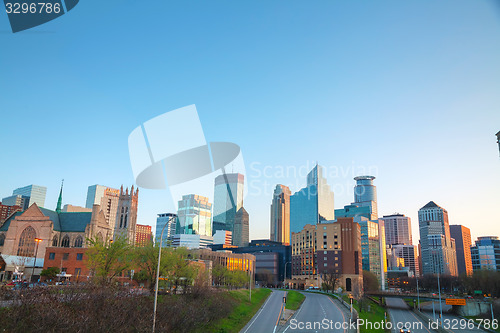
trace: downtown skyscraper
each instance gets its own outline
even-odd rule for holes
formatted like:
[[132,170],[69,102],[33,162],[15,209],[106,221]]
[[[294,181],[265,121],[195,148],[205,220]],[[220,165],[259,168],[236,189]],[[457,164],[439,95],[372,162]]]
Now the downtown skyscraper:
[[2,199],[3,204],[12,206],[16,205],[21,207],[21,210],[25,210],[29,208],[35,202],[40,208],[45,206],[46,193],[47,189],[46,187],[32,184],[24,187],[15,189],[13,192],[12,196],[8,197]]
[[462,225],[450,225],[450,236],[455,240],[457,263],[457,270],[459,275],[471,275],[473,271],[471,254],[471,250],[472,242],[470,229]]
[[177,234],[193,234],[205,236],[212,236],[212,231],[211,210],[212,204],[208,202],[208,197],[191,194],[189,195],[184,195],[178,203],[178,219],[179,223],[178,227]]
[[382,220],[384,220],[385,229],[386,245],[394,245],[398,244],[407,245],[413,245],[412,240],[411,219],[403,214],[395,214],[383,216]]
[[357,182],[354,188],[354,202],[346,206],[342,209],[335,209],[335,215],[337,218],[346,217],[352,217],[354,222],[360,224],[361,236],[362,260],[363,270],[369,271],[376,275],[379,280],[382,290],[385,290],[385,274],[387,270],[386,247],[384,219],[378,219],[377,196],[376,186],[373,184],[374,176],[358,176],[353,179]]
[[455,249],[455,241],[451,238],[448,217],[448,211],[431,201],[424,206],[418,211],[421,249],[421,257],[422,265],[421,270],[424,274],[434,274],[457,275],[457,263]]
[[417,246],[414,246],[412,242],[411,219],[403,214],[393,214],[391,215],[383,216],[382,220],[384,221],[385,235],[387,251],[388,265],[390,270],[399,269],[400,260],[404,262],[404,267],[408,267],[410,272],[411,272],[416,276],[420,276],[420,268],[418,262],[418,251]]
[[[215,177],[213,216],[212,231],[213,235],[217,230],[226,230],[232,232],[232,240],[233,244],[242,244],[248,241],[248,226],[244,226],[248,224],[248,213],[243,209],[244,181],[244,175],[239,173],[223,174]],[[238,212],[239,224],[235,231],[235,224]],[[239,235],[234,235],[236,230]]]
[[323,167],[316,165],[307,176],[307,186],[293,194],[290,198],[290,232],[300,232],[306,224],[317,224],[326,221],[334,220],[334,195],[323,174]]
[[270,240],[273,241],[280,242],[287,245],[290,244],[290,197],[291,193],[289,188],[284,185],[276,185],[274,192],[271,207],[270,234]]

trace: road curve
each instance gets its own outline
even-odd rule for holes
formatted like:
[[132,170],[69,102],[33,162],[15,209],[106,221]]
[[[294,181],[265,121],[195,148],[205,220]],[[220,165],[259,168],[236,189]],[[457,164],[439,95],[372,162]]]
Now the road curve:
[[258,312],[254,316],[249,322],[239,333],[270,333],[275,331],[278,323],[282,307],[283,302],[283,298],[286,292],[279,290],[273,290],[272,292]]
[[[303,293],[306,297],[302,305],[291,320],[286,325],[281,331],[287,333],[332,332],[349,332],[344,328],[348,327],[349,317],[349,312],[337,301],[326,295],[313,293]],[[343,328],[341,323],[346,323]]]

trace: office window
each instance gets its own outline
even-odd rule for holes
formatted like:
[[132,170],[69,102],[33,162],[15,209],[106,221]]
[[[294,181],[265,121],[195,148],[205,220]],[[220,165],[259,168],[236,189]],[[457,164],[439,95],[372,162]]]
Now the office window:
[[77,253],[76,258],[76,260],[81,261],[83,258],[83,253]]
[[49,254],[49,260],[54,260],[55,258],[55,253],[51,252]]

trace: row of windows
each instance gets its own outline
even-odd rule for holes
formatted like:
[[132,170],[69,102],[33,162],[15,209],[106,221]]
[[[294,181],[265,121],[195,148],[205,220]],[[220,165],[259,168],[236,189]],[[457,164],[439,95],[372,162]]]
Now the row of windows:
[[[83,253],[76,253],[76,260],[80,261],[83,260]],[[50,252],[49,255],[49,260],[54,260],[55,258],[55,254],[54,252]],[[63,253],[62,260],[68,260],[69,258],[69,253]]]
[[[70,247],[70,239],[68,235],[65,235],[62,240],[60,246],[63,247]],[[74,241],[74,245],[72,246],[80,248],[83,247],[83,238],[80,236],[78,236]],[[57,235],[55,235],[52,242],[52,246],[57,247],[58,245],[58,240],[59,240]]]

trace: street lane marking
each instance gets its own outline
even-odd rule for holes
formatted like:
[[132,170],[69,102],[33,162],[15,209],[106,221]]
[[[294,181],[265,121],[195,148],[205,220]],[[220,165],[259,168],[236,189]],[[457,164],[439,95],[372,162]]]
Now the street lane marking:
[[[345,317],[343,312],[338,306],[332,299],[332,297],[328,296],[326,296],[332,303],[340,312],[342,316],[343,320],[344,323],[345,321]],[[344,327],[344,333],[346,332],[346,330]]]
[[280,319],[283,308],[283,304],[282,302],[280,309],[279,315],[276,322],[273,332],[274,333],[276,330],[279,320]]
[[272,296],[274,292],[273,290],[264,304],[261,308],[257,313],[255,316],[255,317],[247,328],[244,332],[245,333],[247,332],[256,320],[265,307],[266,305],[272,297]]

